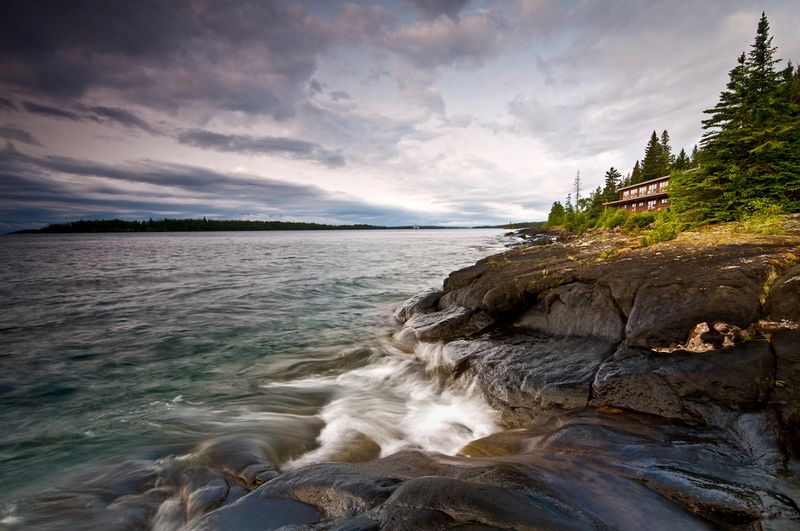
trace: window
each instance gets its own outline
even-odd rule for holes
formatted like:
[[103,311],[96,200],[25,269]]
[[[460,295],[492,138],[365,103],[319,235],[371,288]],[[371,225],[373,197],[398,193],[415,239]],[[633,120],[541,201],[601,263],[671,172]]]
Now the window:
[[623,198],[628,198],[630,194],[627,190],[623,192]]
[[644,206],[644,202],[639,202],[638,206],[641,207],[643,207]]
[[669,181],[664,181],[659,184],[659,188],[663,190],[665,188],[666,188],[669,183]]
[[644,194],[646,193],[646,189],[645,187],[641,187],[640,189],[639,187],[639,192],[640,194]]
[[661,200],[661,204],[663,205],[668,203],[668,199],[666,198],[662,198]]
[[656,200],[653,199],[648,201],[648,210],[654,209],[656,206]]

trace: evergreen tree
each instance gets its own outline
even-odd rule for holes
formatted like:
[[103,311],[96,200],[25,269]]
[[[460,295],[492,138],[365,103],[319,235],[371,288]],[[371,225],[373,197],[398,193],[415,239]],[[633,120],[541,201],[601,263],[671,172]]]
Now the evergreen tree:
[[622,179],[622,176],[619,171],[612,166],[605,174],[604,179],[604,186],[600,195],[603,202],[609,202],[617,199],[617,190]]
[[559,201],[555,201],[552,205],[547,221],[547,226],[551,227],[554,226],[560,226],[564,224],[565,214],[565,210],[563,205]]
[[627,180],[626,186],[636,184],[643,181],[640,162],[637,160],[629,177]]
[[699,218],[732,219],[763,203],[774,203],[788,210],[800,210],[800,110],[792,97],[795,75],[789,75],[788,68],[776,72],[775,65],[780,61],[774,57],[777,49],[773,46],[766,17],[763,12],[757,28],[755,40],[748,53],[739,55],[736,66],[729,72],[729,80],[716,105],[705,112],[710,116],[703,121],[704,132],[699,157],[702,167],[690,177],[674,180],[671,186],[674,207],[694,212]]
[[690,165],[690,160],[683,148],[681,149],[677,157],[676,157],[671,165],[671,169],[679,171],[689,169]]
[[[662,162],[667,169],[668,174],[668,169],[674,162],[675,158],[672,152],[670,142],[670,138],[666,129],[661,133],[660,142],[662,149]],[[662,176],[667,174],[665,172]]]
[[574,180],[575,200],[575,210],[580,212],[581,208],[581,195],[580,195],[582,187],[581,186],[581,181],[580,172],[578,169],[576,176]]
[[[665,175],[669,173],[668,155],[665,157],[664,148],[657,134],[653,131],[647,145],[641,167],[641,181],[638,182],[648,181]],[[636,182],[631,183],[636,185]]]

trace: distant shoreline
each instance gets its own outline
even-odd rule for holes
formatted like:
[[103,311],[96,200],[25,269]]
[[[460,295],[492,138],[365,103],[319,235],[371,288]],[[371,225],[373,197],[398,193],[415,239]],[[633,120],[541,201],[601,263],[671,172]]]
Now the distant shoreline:
[[57,234],[167,232],[212,232],[233,231],[252,232],[259,231],[344,230],[396,230],[478,228],[512,229],[541,225],[537,223],[525,223],[495,226],[463,227],[450,227],[431,225],[381,226],[364,224],[344,225],[335,225],[301,222],[229,220],[185,219],[168,219],[137,221],[113,219],[111,220],[85,220],[49,225],[40,229],[29,229],[10,232],[6,234]]

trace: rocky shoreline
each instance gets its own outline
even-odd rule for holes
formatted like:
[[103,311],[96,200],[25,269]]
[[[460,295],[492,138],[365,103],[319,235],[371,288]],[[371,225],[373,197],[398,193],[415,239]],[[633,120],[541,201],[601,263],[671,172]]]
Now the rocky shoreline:
[[194,464],[177,468],[172,477],[145,467],[120,472],[118,495],[107,507],[118,509],[115,529],[178,529],[168,522],[185,522],[189,530],[302,529],[793,529],[800,527],[800,473],[795,456],[800,447],[800,234],[794,217],[783,236],[744,235],[725,228],[684,234],[675,241],[649,247],[621,234],[607,233],[560,241],[544,237],[450,274],[442,289],[425,292],[407,301],[395,314],[404,325],[394,338],[399,346],[422,359],[446,381],[476,388],[501,414],[505,430],[466,445],[456,456],[432,455],[414,449],[359,463],[321,463],[283,472],[271,463],[268,450],[254,441],[231,441],[197,451]]

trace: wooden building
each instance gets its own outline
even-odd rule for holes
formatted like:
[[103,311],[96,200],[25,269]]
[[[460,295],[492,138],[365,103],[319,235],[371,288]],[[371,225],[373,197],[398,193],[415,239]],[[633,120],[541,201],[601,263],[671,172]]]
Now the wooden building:
[[670,206],[668,192],[669,176],[665,176],[625,187],[618,189],[618,200],[603,204],[605,208],[624,208],[629,212],[643,212],[664,210]]

